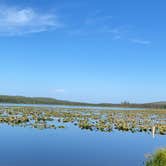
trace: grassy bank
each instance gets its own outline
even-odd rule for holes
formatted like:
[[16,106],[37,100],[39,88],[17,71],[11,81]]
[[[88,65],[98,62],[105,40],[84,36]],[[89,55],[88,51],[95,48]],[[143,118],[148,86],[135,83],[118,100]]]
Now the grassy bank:
[[166,166],[166,149],[160,149],[155,152],[155,153],[150,156],[149,157],[146,163],[146,166]]

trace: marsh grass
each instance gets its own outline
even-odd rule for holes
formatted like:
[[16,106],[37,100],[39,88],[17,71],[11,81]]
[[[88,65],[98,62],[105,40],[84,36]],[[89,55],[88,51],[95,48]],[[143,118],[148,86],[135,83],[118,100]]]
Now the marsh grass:
[[160,149],[155,152],[155,153],[148,157],[148,160],[146,162],[146,166],[166,166],[166,149]]

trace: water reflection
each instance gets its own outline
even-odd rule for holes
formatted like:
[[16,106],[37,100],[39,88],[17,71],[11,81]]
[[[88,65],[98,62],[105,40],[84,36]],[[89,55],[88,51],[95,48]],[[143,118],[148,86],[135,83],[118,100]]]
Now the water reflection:
[[120,132],[118,131],[109,133],[95,132],[84,130],[80,130],[76,127],[72,125],[64,130],[59,129],[55,130],[40,130],[29,128],[13,127],[6,125],[0,124],[0,134],[1,132],[0,143],[1,150],[0,157],[0,165],[5,166],[38,166],[36,165],[45,166],[50,166],[54,165],[63,166],[93,166],[91,165],[98,166],[142,166],[145,159],[144,155],[148,153],[152,153],[157,148],[165,146],[165,136],[156,135],[155,139],[152,139],[151,135],[144,133],[140,133]]
[[152,137],[155,138],[155,131],[156,129],[154,125],[152,128]]

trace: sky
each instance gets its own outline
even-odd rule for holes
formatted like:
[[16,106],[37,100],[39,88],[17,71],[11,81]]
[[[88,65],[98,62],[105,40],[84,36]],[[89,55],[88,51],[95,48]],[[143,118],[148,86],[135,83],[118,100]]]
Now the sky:
[[117,103],[124,101],[128,101],[134,103],[140,103],[158,101],[166,101],[166,28],[166,9],[166,1],[162,0],[85,0],[87,1],[79,0],[19,0],[0,0],[0,95],[11,95],[51,97],[64,100],[93,102],[98,103],[104,102]]

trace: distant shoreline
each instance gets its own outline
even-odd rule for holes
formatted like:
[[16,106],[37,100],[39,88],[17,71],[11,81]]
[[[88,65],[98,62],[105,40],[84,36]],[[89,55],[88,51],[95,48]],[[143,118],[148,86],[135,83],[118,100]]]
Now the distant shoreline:
[[114,104],[112,103],[100,103],[94,104],[96,103],[77,102],[62,100],[58,100],[53,98],[35,97],[16,96],[1,95],[0,96],[0,102],[1,104],[5,103],[12,104],[38,104],[55,105],[60,105],[77,106],[88,106],[105,107],[117,107],[136,108],[166,108],[166,102],[162,102],[146,103],[141,104],[129,103]]

